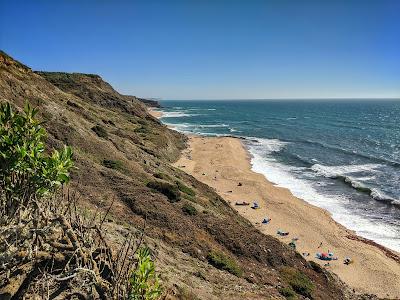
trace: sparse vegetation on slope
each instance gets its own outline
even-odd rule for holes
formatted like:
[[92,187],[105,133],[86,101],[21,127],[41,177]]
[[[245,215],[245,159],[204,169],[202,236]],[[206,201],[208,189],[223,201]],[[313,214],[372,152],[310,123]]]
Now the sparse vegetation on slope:
[[295,269],[290,267],[284,267],[281,271],[281,273],[283,277],[287,282],[293,290],[299,294],[309,298],[312,297],[312,293],[314,289],[314,286],[310,279],[303,273],[298,270]]
[[222,252],[213,250],[207,256],[207,258],[210,264],[219,269],[228,271],[230,273],[239,277],[242,276],[243,272],[234,259],[231,258],[226,255]]
[[168,198],[170,202],[177,202],[181,200],[181,197],[178,188],[175,186],[166,182],[156,181],[152,181],[147,184],[147,188],[148,187],[157,191],[163,194]]
[[133,255],[136,251],[131,236],[126,237],[123,246],[114,254],[104,236],[102,226],[106,215],[97,222],[97,215],[89,219],[80,214],[74,196],[57,193],[57,188],[69,181],[69,171],[72,166],[72,149],[66,146],[62,152],[54,150],[51,155],[44,155],[45,148],[44,139],[46,132],[35,118],[37,110],[31,108],[29,104],[25,105],[24,114],[15,113],[9,103],[1,103],[0,108],[0,299],[41,298],[46,294],[48,299],[121,299],[150,300],[159,299],[161,290],[149,249],[144,247],[140,248],[141,240],[137,244],[137,262],[133,261]]
[[195,207],[192,205],[188,203],[185,203],[182,208],[182,210],[185,214],[190,215],[192,216],[197,215],[197,211]]

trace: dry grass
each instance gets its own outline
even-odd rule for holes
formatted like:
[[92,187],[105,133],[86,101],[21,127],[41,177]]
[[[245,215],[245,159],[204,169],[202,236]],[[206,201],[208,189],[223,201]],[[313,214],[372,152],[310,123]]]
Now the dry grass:
[[128,234],[119,250],[115,252],[109,245],[104,235],[102,227],[107,217],[109,209],[101,216],[98,211],[91,217],[84,217],[77,206],[78,196],[74,193],[61,193],[53,197],[40,199],[31,199],[24,207],[20,207],[18,213],[9,218],[5,213],[1,212],[0,247],[0,299],[18,299],[23,296],[46,295],[49,300],[58,297],[62,299],[72,297],[87,299],[94,295],[100,299],[126,299],[130,289],[129,282],[130,271],[135,267],[134,255],[143,239],[143,232],[138,236],[132,233]]

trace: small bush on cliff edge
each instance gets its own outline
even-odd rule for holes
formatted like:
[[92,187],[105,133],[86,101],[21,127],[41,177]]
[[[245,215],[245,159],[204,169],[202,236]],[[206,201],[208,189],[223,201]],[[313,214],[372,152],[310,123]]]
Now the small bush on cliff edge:
[[291,287],[282,287],[278,289],[279,293],[283,296],[288,300],[293,300],[297,299],[297,295],[293,290]]
[[310,279],[304,274],[301,272],[293,268],[289,267],[284,267],[281,271],[281,275],[285,280],[293,289],[293,290],[299,294],[309,298],[312,298],[312,293],[314,289],[314,286]]
[[177,202],[181,200],[180,193],[177,187],[168,183],[164,182],[156,181],[152,181],[147,184],[147,188],[148,187],[157,191],[163,194],[168,198],[170,202]]
[[182,210],[185,214],[190,215],[192,216],[197,215],[197,211],[195,207],[190,204],[187,203],[183,205]]
[[159,298],[162,292],[159,281],[158,277],[155,272],[155,266],[153,261],[152,261],[149,248],[143,247],[139,248],[137,257],[138,261],[135,270],[131,273],[130,282],[130,291],[129,300],[154,300]]
[[153,176],[156,178],[161,179],[167,181],[172,181],[171,175],[170,177],[168,174],[167,174],[160,172],[156,172],[158,173],[154,173]]
[[175,181],[175,182],[179,190],[184,193],[190,196],[194,197],[196,195],[195,191],[187,186],[180,181],[179,180]]
[[230,273],[239,277],[242,276],[243,272],[241,268],[238,265],[235,260],[227,256],[223,253],[218,251],[212,250],[207,256],[208,262],[215,267],[219,269],[228,271]]

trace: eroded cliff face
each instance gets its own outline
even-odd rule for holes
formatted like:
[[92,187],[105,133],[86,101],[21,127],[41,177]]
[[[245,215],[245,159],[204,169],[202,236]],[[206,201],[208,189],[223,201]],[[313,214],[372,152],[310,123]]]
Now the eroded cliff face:
[[[38,107],[48,133],[48,142],[51,147],[58,148],[65,144],[73,146],[76,169],[73,171],[71,187],[80,193],[80,206],[88,210],[105,209],[114,200],[108,226],[108,234],[118,248],[118,236],[123,235],[124,228],[140,228],[146,218],[146,238],[157,254],[157,264],[168,298],[191,299],[283,299],[282,288],[294,289],[287,273],[303,274],[314,287],[310,296],[315,299],[355,299],[359,297],[349,292],[347,287],[331,274],[307,262],[297,253],[273,237],[263,235],[233,210],[209,187],[169,164],[176,160],[185,146],[186,137],[169,129],[147,113],[145,105],[134,96],[121,95],[98,75],[74,73],[35,72],[4,53],[0,53],[0,101],[8,101],[20,109],[26,100]],[[209,263],[212,251],[222,253],[236,263],[243,272],[238,276],[216,268]],[[300,288],[294,291],[299,299],[306,298]]]

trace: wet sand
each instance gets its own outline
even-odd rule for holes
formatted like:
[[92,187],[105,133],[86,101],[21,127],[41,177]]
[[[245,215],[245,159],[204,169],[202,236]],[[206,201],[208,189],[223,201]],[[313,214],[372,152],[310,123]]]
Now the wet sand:
[[[313,260],[335,273],[357,292],[375,294],[380,297],[400,298],[400,259],[399,254],[384,248],[355,235],[353,231],[347,229],[333,220],[327,211],[309,204],[301,199],[294,197],[289,190],[275,186],[262,175],[251,171],[250,157],[240,139],[225,137],[211,137],[189,136],[189,148],[184,150],[180,159],[175,165],[213,188],[235,209],[244,217],[251,221],[260,231],[278,238],[283,242],[288,243],[297,236],[296,248],[299,253],[310,253],[304,259]],[[332,252],[338,260],[330,261],[328,266],[324,266],[328,262],[315,259],[316,252]],[[238,206],[234,203],[244,201],[252,203],[256,200],[262,208],[255,210],[247,206]],[[277,235],[277,229],[288,231],[290,235],[283,237]],[[351,257],[353,262],[348,265],[343,264],[344,257]],[[260,222],[266,217],[271,218],[270,224],[265,225]]]

